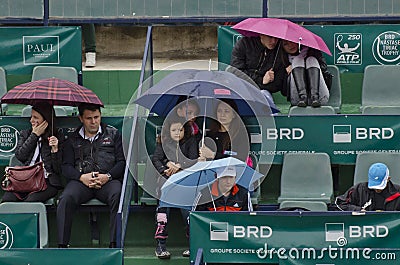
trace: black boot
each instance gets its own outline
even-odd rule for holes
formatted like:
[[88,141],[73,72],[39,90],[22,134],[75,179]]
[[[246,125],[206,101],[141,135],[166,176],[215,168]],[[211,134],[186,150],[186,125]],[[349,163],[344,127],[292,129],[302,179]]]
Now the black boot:
[[307,69],[307,76],[309,83],[311,98],[311,106],[314,107],[320,107],[321,105],[319,97],[319,93],[320,75],[320,69],[316,67],[312,67]]
[[299,98],[299,102],[297,104],[298,107],[306,107],[307,105],[307,94],[305,78],[305,68],[301,67],[297,67],[293,69],[292,68],[292,73],[293,77],[298,94]]

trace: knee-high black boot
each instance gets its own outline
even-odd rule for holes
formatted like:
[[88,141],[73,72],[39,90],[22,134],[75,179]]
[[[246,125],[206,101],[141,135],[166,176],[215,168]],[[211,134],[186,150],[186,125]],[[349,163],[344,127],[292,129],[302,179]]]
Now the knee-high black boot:
[[299,101],[297,104],[298,107],[306,107],[307,105],[307,94],[305,78],[305,68],[301,67],[297,67],[293,69],[292,68],[293,79],[294,77],[295,84],[299,97]]
[[311,106],[314,107],[320,107],[321,105],[319,97],[319,93],[320,75],[320,69],[316,67],[312,67],[307,69],[307,76],[309,83],[311,98]]

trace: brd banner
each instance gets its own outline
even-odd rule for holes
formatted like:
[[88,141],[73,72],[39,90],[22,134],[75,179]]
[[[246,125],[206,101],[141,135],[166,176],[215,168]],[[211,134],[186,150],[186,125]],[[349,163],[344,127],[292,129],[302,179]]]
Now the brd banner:
[[[38,222],[39,216],[37,213],[20,213],[10,214],[0,213],[0,253],[6,249],[17,248],[37,248],[39,245],[39,226]],[[3,264],[0,259],[0,264]]]
[[251,151],[262,161],[270,161],[270,156],[274,156],[274,163],[281,164],[285,153],[311,153],[322,152],[327,153],[330,157],[332,164],[354,164],[358,153],[400,153],[400,123],[399,116],[395,115],[389,115],[385,116],[377,115],[339,115],[319,116],[316,115],[312,116],[279,116],[275,117],[275,128],[268,127],[263,124],[262,139],[269,146],[268,142],[276,141],[276,150],[267,150]]
[[74,67],[79,73],[82,69],[81,48],[81,27],[0,27],[0,36],[2,36],[2,44],[0,52],[0,59],[2,67],[6,70],[7,75],[27,75],[32,74],[32,68],[39,65],[50,66],[65,66]]
[[303,264],[327,264],[331,265],[354,264],[398,264],[398,256],[400,252],[400,212],[375,212],[367,213],[333,212],[319,213],[311,212],[193,212],[190,215],[190,242],[191,262],[195,259],[198,249],[203,249],[203,261],[208,262],[256,263]]
[[[369,25],[308,25],[303,26],[323,38],[331,52],[332,56],[324,54],[328,64],[338,66],[341,72],[346,71],[350,73],[362,73],[366,65],[396,65],[400,64],[400,25],[396,24],[389,25]],[[227,26],[220,26],[218,30],[218,61],[229,65],[232,49],[235,44],[242,36],[234,30]]]

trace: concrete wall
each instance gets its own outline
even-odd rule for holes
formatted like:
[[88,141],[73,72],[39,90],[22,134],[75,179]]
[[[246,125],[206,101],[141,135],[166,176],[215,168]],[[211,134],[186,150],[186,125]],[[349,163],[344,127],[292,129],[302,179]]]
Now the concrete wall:
[[[217,25],[211,25],[209,26],[153,26],[153,46],[154,56],[164,58],[189,58],[194,59],[198,57],[202,58],[206,57],[215,56],[217,52]],[[147,31],[147,27],[139,26],[104,26],[96,25],[96,32],[97,51],[99,55],[110,57],[142,58],[143,54]]]

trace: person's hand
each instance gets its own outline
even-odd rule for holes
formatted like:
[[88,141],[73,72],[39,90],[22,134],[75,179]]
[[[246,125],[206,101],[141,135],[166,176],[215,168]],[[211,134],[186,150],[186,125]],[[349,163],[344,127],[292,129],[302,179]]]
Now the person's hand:
[[274,72],[272,68],[266,72],[263,78],[263,84],[267,84],[274,81]]
[[51,148],[51,152],[54,153],[58,152],[58,141],[57,137],[53,136],[52,136],[48,138],[49,144],[49,145]]
[[201,159],[214,159],[214,158],[216,154],[216,153],[211,150],[211,149],[204,145],[205,146],[202,146],[199,150],[199,155]]
[[292,70],[292,66],[290,65],[285,68],[288,75],[290,75]]
[[37,136],[41,136],[45,131],[48,125],[48,123],[45,119],[41,124],[36,125],[32,125],[32,133],[36,134]]
[[95,183],[92,172],[88,173],[86,173],[81,175],[80,177],[80,181],[86,186],[90,188],[94,188],[94,183]]
[[99,189],[109,181],[107,174],[101,174],[97,172],[93,172],[94,177],[92,177],[92,184],[88,187],[96,188],[94,189]]
[[169,161],[167,164],[168,169],[167,169],[164,171],[165,175],[169,177],[170,176],[174,174],[179,171],[181,166],[180,165],[179,163],[176,163]]

